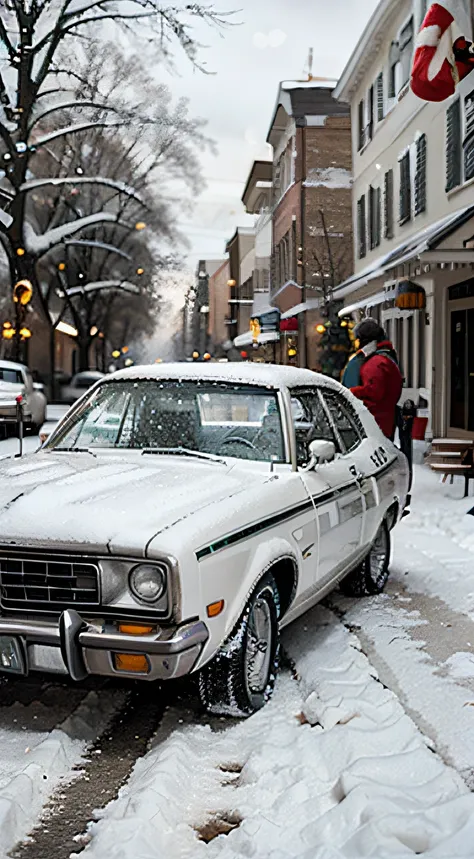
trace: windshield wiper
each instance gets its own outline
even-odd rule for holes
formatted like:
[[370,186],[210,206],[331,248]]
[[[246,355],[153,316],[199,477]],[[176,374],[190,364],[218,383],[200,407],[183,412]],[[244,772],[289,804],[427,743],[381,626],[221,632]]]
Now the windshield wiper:
[[150,448],[142,450],[142,455],[171,455],[186,456],[203,459],[205,460],[227,465],[226,461],[216,456],[198,451],[194,451],[183,447],[178,447],[174,448]]
[[95,453],[91,450],[87,448],[75,447],[56,447],[49,449],[59,452],[70,452],[87,453],[97,458]]

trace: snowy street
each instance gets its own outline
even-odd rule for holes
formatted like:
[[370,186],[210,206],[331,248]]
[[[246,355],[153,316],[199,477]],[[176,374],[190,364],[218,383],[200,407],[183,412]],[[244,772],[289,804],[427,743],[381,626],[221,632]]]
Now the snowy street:
[[339,859],[343,857],[406,857],[418,854],[446,859],[471,856],[474,839],[474,636],[474,520],[467,514],[473,499],[461,500],[461,485],[442,486],[426,468],[417,467],[412,515],[396,531],[391,580],[383,596],[355,601],[335,594],[283,633],[284,665],[270,705],[245,722],[203,717],[192,690],[182,684],[123,686],[106,683],[84,686],[38,680],[2,682],[0,717],[0,855],[6,856],[40,821],[32,839],[17,847],[12,855],[26,859],[75,854],[114,859],[203,856]]

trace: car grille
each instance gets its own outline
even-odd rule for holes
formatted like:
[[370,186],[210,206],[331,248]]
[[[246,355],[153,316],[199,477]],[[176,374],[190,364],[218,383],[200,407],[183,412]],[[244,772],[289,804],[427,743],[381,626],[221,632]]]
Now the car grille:
[[0,603],[4,609],[37,609],[50,612],[61,611],[70,607],[98,605],[100,600],[99,589],[99,565],[88,559],[74,558],[62,556],[57,557],[14,552],[10,554],[0,553]]

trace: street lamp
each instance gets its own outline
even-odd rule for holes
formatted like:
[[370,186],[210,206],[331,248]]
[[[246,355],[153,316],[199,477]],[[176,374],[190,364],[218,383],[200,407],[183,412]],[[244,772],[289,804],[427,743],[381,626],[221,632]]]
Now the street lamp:
[[32,298],[33,294],[33,287],[32,282],[26,279],[21,279],[15,285],[13,291],[13,300],[15,308],[15,331],[14,338],[15,342],[14,349],[14,360],[20,361],[21,343],[22,338],[21,331],[24,327],[26,309]]
[[14,303],[19,304],[24,307],[24,306],[28,305],[31,300],[33,293],[33,286],[29,280],[21,280],[16,283],[14,288],[13,295],[13,299]]

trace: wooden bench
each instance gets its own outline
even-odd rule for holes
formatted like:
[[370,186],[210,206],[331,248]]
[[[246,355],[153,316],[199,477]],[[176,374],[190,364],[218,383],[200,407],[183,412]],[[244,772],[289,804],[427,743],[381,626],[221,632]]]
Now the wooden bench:
[[451,484],[453,484],[455,475],[464,477],[465,485],[464,497],[468,497],[470,480],[474,479],[474,440],[441,439],[437,439],[432,442],[432,449],[428,461],[431,469],[436,473],[443,475],[443,484],[447,481],[448,477],[451,477]]

